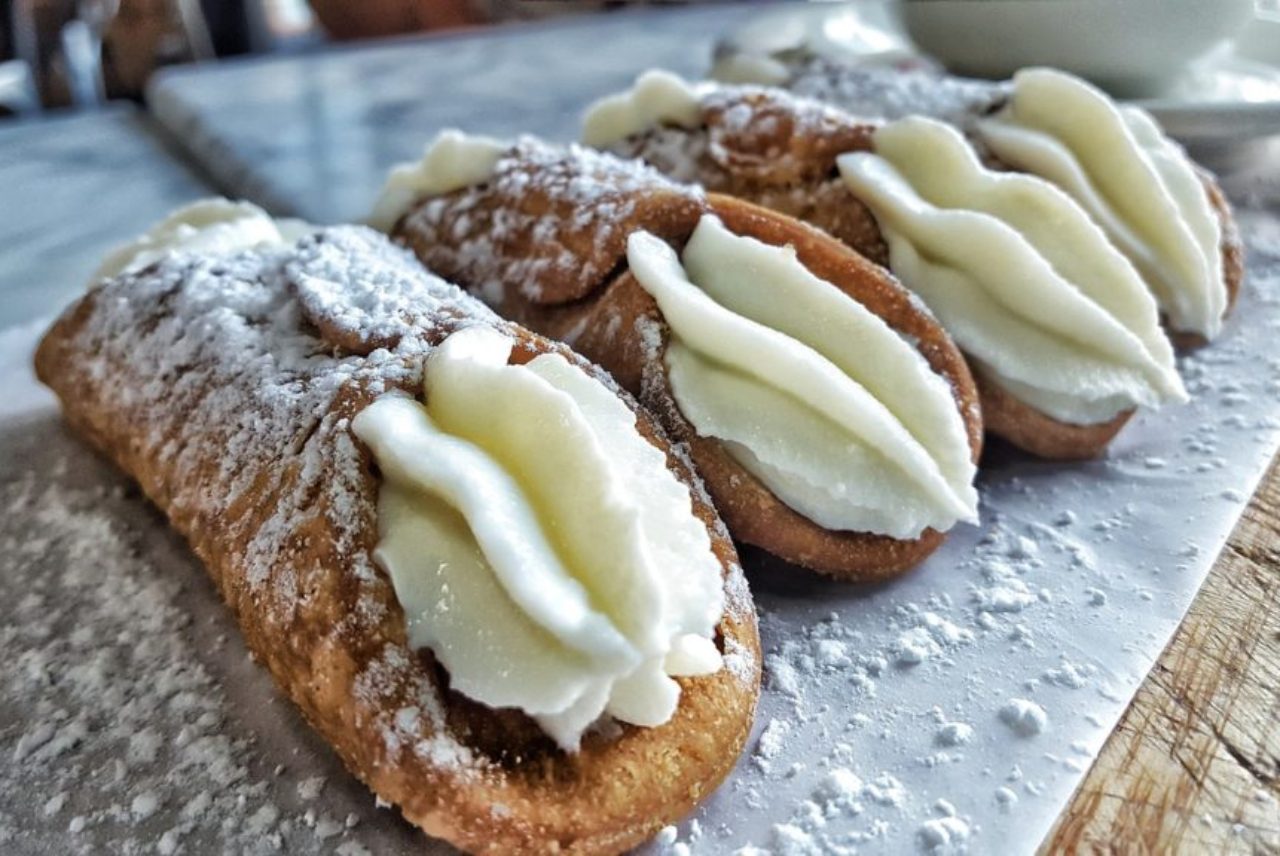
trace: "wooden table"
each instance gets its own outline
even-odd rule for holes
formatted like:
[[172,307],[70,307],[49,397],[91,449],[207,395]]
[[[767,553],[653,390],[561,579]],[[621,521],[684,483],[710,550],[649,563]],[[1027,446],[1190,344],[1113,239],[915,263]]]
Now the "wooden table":
[[1042,848],[1043,853],[1107,851],[1121,853],[1204,852],[1280,852],[1280,460],[1276,458],[1173,640],[1159,659]]

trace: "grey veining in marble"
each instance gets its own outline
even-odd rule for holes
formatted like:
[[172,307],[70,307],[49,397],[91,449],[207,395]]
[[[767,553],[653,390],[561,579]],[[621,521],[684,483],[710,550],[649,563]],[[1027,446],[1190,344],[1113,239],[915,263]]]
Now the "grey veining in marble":
[[318,54],[227,63],[215,68],[180,68],[162,74],[150,89],[149,102],[157,117],[213,173],[229,193],[260,201],[277,212],[324,222],[363,219],[390,165],[417,156],[430,136],[447,127],[504,136],[528,132],[565,140],[576,138],[581,109],[594,98],[628,86],[638,72],[655,65],[692,75],[704,73],[715,37],[753,11],[737,5],[677,10],[641,10],[503,29],[477,34],[394,41]]

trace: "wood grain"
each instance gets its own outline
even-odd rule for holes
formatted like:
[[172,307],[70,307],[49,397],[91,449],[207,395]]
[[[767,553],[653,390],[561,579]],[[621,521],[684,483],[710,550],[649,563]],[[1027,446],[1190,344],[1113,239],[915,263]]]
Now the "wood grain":
[[1276,457],[1175,636],[1154,667],[1041,848],[1041,853],[1280,853],[1280,459]]

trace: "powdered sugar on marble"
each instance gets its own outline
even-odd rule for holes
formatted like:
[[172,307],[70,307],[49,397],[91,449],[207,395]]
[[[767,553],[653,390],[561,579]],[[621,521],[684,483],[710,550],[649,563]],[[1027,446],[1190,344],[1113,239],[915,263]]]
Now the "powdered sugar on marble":
[[[399,835],[383,833],[372,801],[296,718],[286,713],[267,677],[248,660],[233,621],[186,547],[140,501],[134,488],[63,431],[53,417],[20,428],[10,423],[0,428],[0,443],[6,451],[0,497],[6,520],[0,527],[0,595],[8,605],[0,638],[0,848],[9,853],[200,852],[205,848],[242,853],[326,852],[326,841],[344,841],[363,820],[369,841],[379,841],[389,853],[407,852]],[[320,809],[305,809],[300,802],[320,797],[316,783],[336,775],[339,786],[326,790]]]

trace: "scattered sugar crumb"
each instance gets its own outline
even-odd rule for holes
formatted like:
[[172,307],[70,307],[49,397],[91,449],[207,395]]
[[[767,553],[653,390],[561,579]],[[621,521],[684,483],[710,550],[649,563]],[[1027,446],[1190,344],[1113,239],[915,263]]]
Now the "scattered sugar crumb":
[[952,816],[947,816],[928,820],[922,823],[918,830],[918,838],[923,848],[927,851],[935,853],[942,852],[955,852],[968,842],[971,832],[969,824],[960,818]]
[[950,747],[965,745],[971,742],[975,731],[969,724],[961,722],[948,722],[941,724],[935,734],[935,742],[940,745]]
[[1034,702],[1019,698],[1012,698],[999,710],[999,719],[1020,737],[1032,737],[1042,733],[1048,728],[1048,717],[1044,709]]

